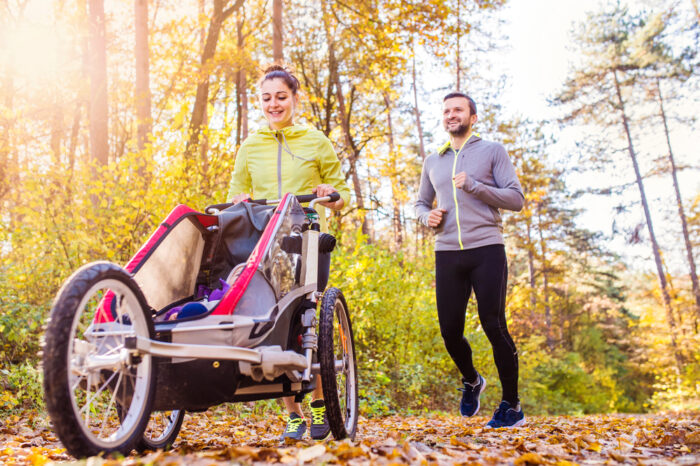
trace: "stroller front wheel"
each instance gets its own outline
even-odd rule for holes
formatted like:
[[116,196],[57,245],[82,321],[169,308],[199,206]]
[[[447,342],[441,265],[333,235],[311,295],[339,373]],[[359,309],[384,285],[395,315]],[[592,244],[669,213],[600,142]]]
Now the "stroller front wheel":
[[160,411],[151,413],[150,419],[142,438],[137,446],[137,451],[142,452],[149,450],[168,450],[175,441],[178,435],[184,419],[185,410],[174,410],[170,411]]
[[59,292],[52,308],[44,339],[43,356],[45,401],[55,432],[70,454],[78,458],[115,452],[127,455],[142,436],[148,421],[154,392],[154,361],[150,355],[135,355],[125,348],[125,340],[129,337],[153,338],[154,332],[152,321],[145,298],[132,277],[117,265],[106,262],[97,262],[82,267],[69,278]]
[[324,294],[321,305],[319,328],[318,355],[323,393],[326,407],[326,413],[334,438],[338,440],[348,437],[354,440],[358,418],[358,392],[356,358],[352,330],[346,301],[341,291],[337,288],[330,288]]

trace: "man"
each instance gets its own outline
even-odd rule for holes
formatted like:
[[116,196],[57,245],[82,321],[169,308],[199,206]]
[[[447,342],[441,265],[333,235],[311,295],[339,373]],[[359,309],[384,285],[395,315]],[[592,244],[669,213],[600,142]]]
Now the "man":
[[[516,427],[525,423],[518,396],[518,364],[517,351],[506,325],[505,306],[507,267],[499,209],[519,211],[523,208],[524,196],[513,166],[504,147],[500,144],[483,140],[471,131],[477,120],[476,104],[468,95],[454,91],[443,98],[443,124],[450,140],[424,161],[416,209],[419,220],[436,231],[435,251],[436,265],[436,297],[440,329],[447,350],[462,374],[463,394],[460,404],[461,415],[470,417],[476,415],[480,407],[479,399],[487,381],[474,369],[471,349],[464,335],[465,315],[468,301],[473,288],[476,297],[480,322],[491,344],[502,387],[502,401],[487,426],[492,427]],[[437,198],[437,208],[432,207]]]

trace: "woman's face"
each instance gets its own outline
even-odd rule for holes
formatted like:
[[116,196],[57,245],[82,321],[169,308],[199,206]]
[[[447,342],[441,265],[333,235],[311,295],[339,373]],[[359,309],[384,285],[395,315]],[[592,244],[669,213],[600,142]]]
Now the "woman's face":
[[261,85],[261,96],[260,98],[263,111],[271,129],[276,130],[292,125],[295,106],[297,102],[297,97],[291,93],[292,91],[281,78],[274,78],[263,81]]

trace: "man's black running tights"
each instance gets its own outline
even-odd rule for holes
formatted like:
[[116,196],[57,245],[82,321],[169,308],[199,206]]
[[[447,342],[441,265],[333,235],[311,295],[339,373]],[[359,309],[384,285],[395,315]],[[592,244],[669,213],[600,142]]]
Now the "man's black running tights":
[[507,279],[507,263],[504,246],[497,244],[472,249],[451,251],[436,251],[436,293],[439,324],[446,348],[462,374],[465,380],[471,383],[476,380],[477,374],[472,361],[472,351],[464,335],[466,306],[473,288],[476,297],[480,322],[491,344],[503,391],[503,399],[515,406],[518,401],[518,359],[516,347],[507,329],[505,313],[505,302]]

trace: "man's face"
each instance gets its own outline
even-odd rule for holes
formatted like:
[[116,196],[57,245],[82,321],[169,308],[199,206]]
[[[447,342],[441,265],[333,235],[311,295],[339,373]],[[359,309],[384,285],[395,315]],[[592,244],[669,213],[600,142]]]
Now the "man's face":
[[463,97],[455,97],[443,101],[443,124],[446,131],[452,135],[457,136],[465,136],[477,119],[477,114],[470,115],[469,101]]

